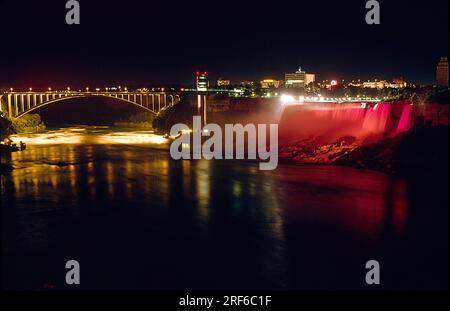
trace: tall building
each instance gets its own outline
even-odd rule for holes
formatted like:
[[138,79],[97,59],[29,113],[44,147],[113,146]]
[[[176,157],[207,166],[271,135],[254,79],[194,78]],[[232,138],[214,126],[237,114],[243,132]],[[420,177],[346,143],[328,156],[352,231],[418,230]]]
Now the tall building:
[[449,71],[448,58],[446,57],[441,57],[441,58],[437,66],[436,73],[436,82],[437,86],[446,87],[450,86],[449,85]]
[[207,91],[208,89],[209,84],[208,81],[208,73],[205,71],[197,71],[196,74],[196,85],[197,91]]
[[315,82],[315,74],[311,74],[307,73],[305,75],[305,86],[307,86],[311,83]]
[[304,71],[303,72],[301,68],[299,68],[299,70],[294,73],[286,73],[285,76],[285,87],[288,88],[304,88],[310,83],[315,81],[315,75],[313,74],[309,74]]

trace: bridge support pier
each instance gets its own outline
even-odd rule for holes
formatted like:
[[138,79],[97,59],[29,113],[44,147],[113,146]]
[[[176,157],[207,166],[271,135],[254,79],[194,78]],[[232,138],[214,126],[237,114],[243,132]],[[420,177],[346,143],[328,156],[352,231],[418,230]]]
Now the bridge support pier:
[[7,97],[8,113],[10,118],[14,117],[13,116],[12,103],[12,95],[10,94],[9,93]]
[[206,109],[207,101],[207,94],[197,93],[197,113],[202,119],[202,126],[205,126],[207,123],[207,113]]

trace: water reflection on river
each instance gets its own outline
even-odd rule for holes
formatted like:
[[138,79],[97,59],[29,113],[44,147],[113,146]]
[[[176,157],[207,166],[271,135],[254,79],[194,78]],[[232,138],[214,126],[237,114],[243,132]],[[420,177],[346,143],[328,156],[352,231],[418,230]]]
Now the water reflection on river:
[[39,289],[53,287],[64,289],[65,262],[70,259],[79,259],[83,272],[82,288],[89,289],[365,289],[365,261],[379,259],[383,266],[385,288],[409,289],[444,288],[448,285],[448,237],[448,200],[443,190],[373,172],[340,167],[281,165],[275,172],[260,172],[256,163],[233,161],[172,161],[167,151],[168,141],[149,132],[117,130],[106,127],[75,128],[17,138],[28,143],[27,151],[13,153],[9,160],[15,168],[12,173],[2,177],[3,260],[4,288]]

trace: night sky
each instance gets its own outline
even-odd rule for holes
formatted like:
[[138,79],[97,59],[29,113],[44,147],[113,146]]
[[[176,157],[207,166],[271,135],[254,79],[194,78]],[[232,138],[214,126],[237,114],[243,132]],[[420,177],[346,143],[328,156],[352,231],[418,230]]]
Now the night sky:
[[300,65],[309,72],[318,73],[318,79],[389,78],[404,76],[408,81],[434,83],[435,66],[440,56],[448,56],[448,24],[449,0],[412,1],[402,0],[381,0],[381,26],[370,26],[365,23],[365,0],[353,1],[296,0],[267,2],[249,0],[197,1],[159,1],[147,0],[105,1],[81,0],[81,25],[66,25],[65,20],[65,0],[54,1],[36,0],[30,1],[0,0],[0,87],[64,87],[103,86],[115,84],[138,85],[192,83],[194,71],[198,69],[208,70],[213,78],[224,77],[233,80],[258,80],[268,77],[283,79],[285,72],[294,72]]

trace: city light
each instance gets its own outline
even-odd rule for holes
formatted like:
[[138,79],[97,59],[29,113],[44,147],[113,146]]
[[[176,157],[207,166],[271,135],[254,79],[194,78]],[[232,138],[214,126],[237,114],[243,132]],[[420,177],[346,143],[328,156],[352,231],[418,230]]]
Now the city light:
[[295,100],[293,96],[284,94],[282,95],[281,95],[280,99],[282,104],[285,105],[295,102]]

